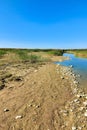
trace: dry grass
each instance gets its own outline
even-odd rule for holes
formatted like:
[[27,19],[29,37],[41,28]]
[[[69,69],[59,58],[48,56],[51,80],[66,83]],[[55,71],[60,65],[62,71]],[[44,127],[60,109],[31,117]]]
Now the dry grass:
[[87,58],[87,50],[73,50],[75,51],[71,50],[73,51],[67,51],[70,53],[74,53],[75,55],[75,56],[83,58]]

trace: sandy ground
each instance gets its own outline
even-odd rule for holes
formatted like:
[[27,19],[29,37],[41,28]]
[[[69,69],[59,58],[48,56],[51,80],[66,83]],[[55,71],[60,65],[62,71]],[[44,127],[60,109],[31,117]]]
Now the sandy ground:
[[[52,63],[48,63],[40,65],[30,65],[29,63],[23,64],[25,63],[19,63],[21,64],[15,63],[17,64],[11,64],[3,66],[0,67],[0,73],[1,77],[0,78],[1,85],[5,86],[4,87],[0,92],[0,130],[77,130],[77,129],[72,128],[75,127],[72,125],[78,125],[78,129],[79,130],[80,130],[79,121],[77,121],[76,117],[76,113],[72,112],[70,108],[69,103],[73,100],[75,100],[75,95],[72,91],[76,85],[76,82],[74,85],[74,79],[70,72],[68,72],[66,67],[59,66]],[[86,125],[86,118],[82,118],[84,122],[83,124],[82,122],[81,129],[82,130],[86,130],[87,126]],[[75,111],[76,112],[78,108],[76,106]],[[83,101],[83,98],[80,100]],[[64,75],[62,74],[67,73]],[[66,108],[67,110],[64,109]],[[76,118],[76,123],[75,121]]]

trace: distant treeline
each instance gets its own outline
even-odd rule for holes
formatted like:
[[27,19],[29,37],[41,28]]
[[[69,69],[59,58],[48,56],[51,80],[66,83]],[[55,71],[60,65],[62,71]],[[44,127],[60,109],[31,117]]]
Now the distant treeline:
[[15,50],[21,50],[32,51],[37,52],[41,51],[45,52],[52,51],[87,51],[87,49],[26,49],[14,48],[0,48],[0,50],[12,51]]
[[60,51],[64,49],[26,49],[14,48],[0,48],[0,50],[5,50],[9,51],[20,50],[32,51],[37,52],[42,51],[46,52],[51,51]]
[[62,55],[64,52],[71,51],[87,51],[87,49],[26,49],[14,48],[16,49],[12,48],[0,48],[0,55],[2,55],[8,52],[16,52],[14,53],[21,52],[46,52],[50,54],[58,55]]
[[5,48],[1,48],[0,51],[0,55],[2,55],[8,52],[13,52],[18,53],[22,52],[20,53],[25,52],[46,52],[50,54],[57,55],[62,55],[64,52],[64,50],[60,49],[19,49]]
[[63,51],[87,51],[87,49],[66,49]]

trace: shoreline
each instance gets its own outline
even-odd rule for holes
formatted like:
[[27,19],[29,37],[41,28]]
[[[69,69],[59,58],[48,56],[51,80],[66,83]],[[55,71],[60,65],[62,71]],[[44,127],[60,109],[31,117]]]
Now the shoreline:
[[[63,110],[62,109],[62,113],[61,111],[59,112],[63,114],[63,116],[62,118],[64,119],[63,117],[65,116],[65,118],[66,123],[67,124],[63,125],[63,128],[67,130],[68,122],[69,124],[69,118],[73,118],[72,124],[72,128],[70,129],[74,130],[78,130],[76,129],[81,130],[86,130],[87,128],[87,124],[86,126],[87,122],[87,119],[86,121],[87,115],[87,95],[80,86],[78,81],[76,80],[78,76],[74,73],[73,72],[71,69],[72,68],[66,67],[66,70],[68,70],[68,73],[71,79],[71,87],[73,96],[74,96],[72,100],[67,102]],[[68,116],[72,116],[67,119],[66,117]]]

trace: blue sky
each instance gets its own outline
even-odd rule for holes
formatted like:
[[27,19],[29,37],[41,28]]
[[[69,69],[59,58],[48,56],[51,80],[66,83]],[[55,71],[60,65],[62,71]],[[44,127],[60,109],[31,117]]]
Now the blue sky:
[[87,48],[87,1],[85,0],[0,0],[0,47],[17,48]]

